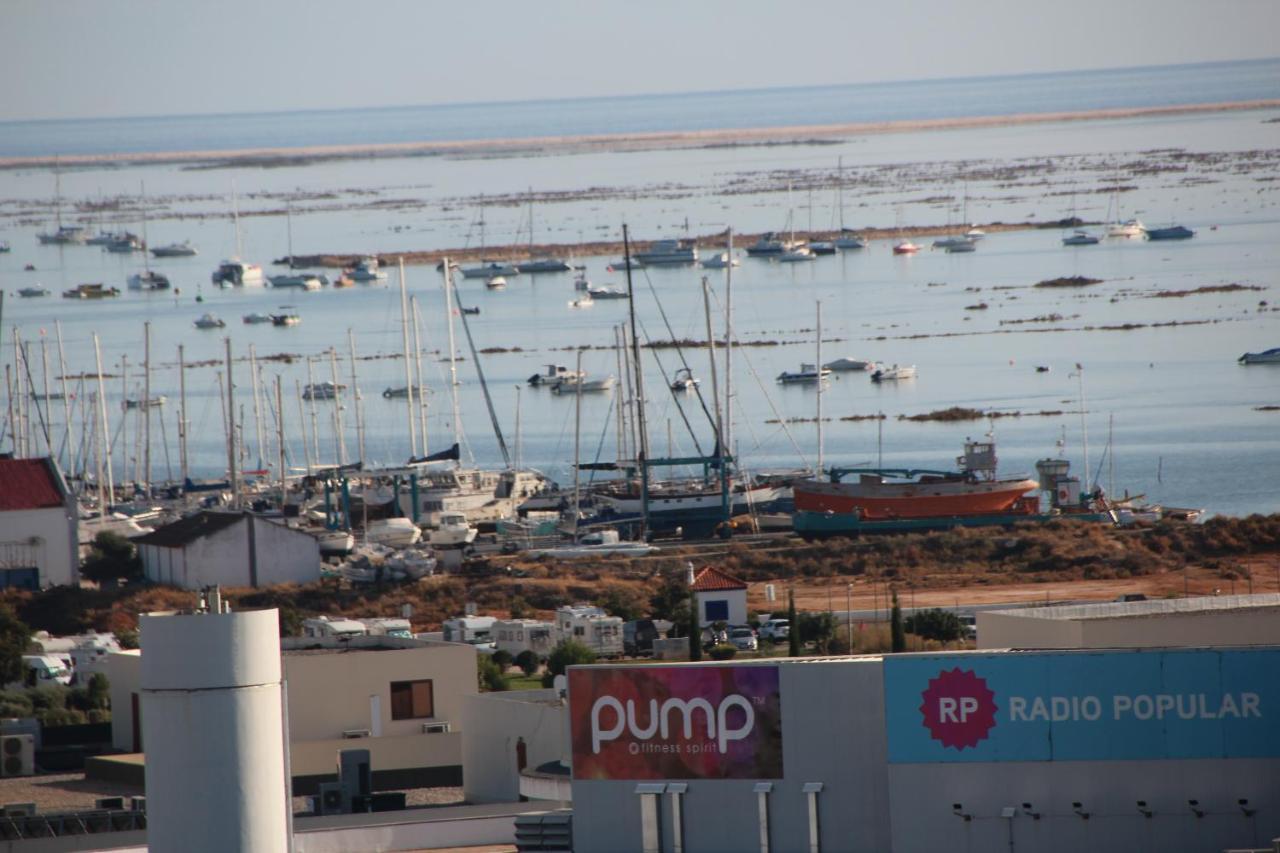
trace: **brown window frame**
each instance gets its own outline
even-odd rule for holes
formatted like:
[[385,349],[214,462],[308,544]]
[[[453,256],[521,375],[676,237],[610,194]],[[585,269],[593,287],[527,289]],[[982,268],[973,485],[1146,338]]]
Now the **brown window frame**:
[[[406,681],[394,681],[389,684],[391,717],[392,721],[434,718],[434,686],[431,678]],[[426,685],[425,709],[419,707],[420,696],[415,697],[415,686]]]

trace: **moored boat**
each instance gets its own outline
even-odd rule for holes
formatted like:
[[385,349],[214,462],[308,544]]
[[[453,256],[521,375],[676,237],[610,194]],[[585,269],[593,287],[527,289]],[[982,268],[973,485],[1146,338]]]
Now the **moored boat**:
[[265,281],[261,265],[245,263],[237,259],[230,259],[222,262],[212,274],[211,279],[214,284],[222,286],[262,286]]
[[1247,365],[1252,364],[1280,364],[1280,347],[1273,348],[1257,353],[1245,353],[1238,359],[1238,363]]
[[118,296],[120,292],[118,288],[113,287],[109,288],[99,282],[90,284],[81,284],[63,292],[63,298],[86,299],[98,299]]
[[1193,237],[1195,232],[1181,225],[1176,225],[1167,227],[1146,229],[1146,239],[1155,241],[1164,240],[1176,240],[1189,239]]
[[616,378],[611,375],[602,379],[590,380],[583,377],[575,379],[563,379],[551,385],[551,390],[558,394],[595,393],[601,393],[610,391],[616,383]]
[[22,288],[17,291],[20,297],[26,298],[47,296],[50,292],[48,289],[40,285]]
[[272,322],[272,315],[268,314],[254,312],[256,313],[245,314],[242,318],[244,324],[263,324]]
[[1062,239],[1063,245],[1071,246],[1090,245],[1094,245],[1100,243],[1100,238],[1086,231],[1077,229],[1071,235]]
[[201,329],[212,329],[225,327],[225,321],[210,313],[206,313],[193,322],[195,327]]
[[876,363],[873,361],[857,359],[849,357],[842,357],[823,364],[824,369],[832,371],[866,371],[875,369]]
[[908,255],[917,253],[920,247],[906,239],[897,243],[893,247],[893,254],[898,255]]
[[197,249],[192,246],[188,240],[181,243],[175,243],[157,247],[151,248],[151,253],[154,257],[159,258],[190,257],[198,254]]
[[912,379],[916,377],[916,367],[913,365],[902,366],[895,364],[888,368],[879,368],[873,371],[870,378],[872,382],[878,383],[888,381],[895,381],[908,379]]
[[634,252],[632,257],[643,265],[675,265],[692,264],[698,262],[698,250],[692,241],[665,239],[653,242],[647,250]]
[[775,378],[777,382],[783,384],[815,384],[820,378],[827,379],[832,371],[824,365],[820,371],[815,364],[803,363],[798,371],[784,371]]
[[502,263],[491,261],[487,261],[476,267],[465,267],[460,270],[461,274],[464,278],[483,278],[487,280],[496,277],[513,276],[519,274],[519,268],[509,263]]
[[147,270],[143,272],[130,275],[127,280],[129,290],[148,291],[168,290],[172,286],[167,276],[153,270]]
[[375,256],[367,256],[360,259],[349,269],[344,272],[351,280],[358,282],[368,282],[385,280],[387,276],[386,272],[380,269],[379,259]]
[[293,326],[299,324],[301,320],[300,316],[294,313],[284,313],[282,314],[271,315],[271,320],[274,326]]

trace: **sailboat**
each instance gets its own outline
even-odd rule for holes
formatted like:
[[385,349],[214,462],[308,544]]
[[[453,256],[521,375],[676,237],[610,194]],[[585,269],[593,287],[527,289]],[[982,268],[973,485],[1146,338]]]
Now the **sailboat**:
[[844,217],[843,188],[843,171],[842,158],[838,158],[837,197],[837,208],[839,212],[839,235],[833,242],[835,248],[842,250],[858,250],[866,247],[866,241],[851,229],[846,227]]
[[549,257],[539,258],[533,258],[534,240],[534,217],[533,213],[534,199],[532,188],[529,189],[529,247],[530,257],[528,261],[520,262],[517,267],[521,273],[555,273],[571,271],[572,266],[564,260]]
[[[482,259],[480,266],[462,268],[460,272],[464,278],[482,278],[487,280],[495,277],[515,276],[521,271],[514,265],[510,263],[502,263],[486,259]],[[485,223],[483,207],[479,217],[480,249],[482,255],[485,250]]]
[[[1143,237],[1146,232],[1146,228],[1140,220],[1136,218],[1121,221],[1119,194],[1117,190],[1113,195],[1109,209],[1108,224],[1106,230],[1106,236],[1110,238],[1119,238],[1130,239]],[[1114,208],[1114,218],[1110,215]]]
[[287,225],[288,265],[290,272],[284,275],[269,276],[268,280],[273,288],[297,288],[309,291],[318,290],[323,284],[327,284],[327,279],[323,276],[310,273],[293,273],[295,267],[292,240],[292,226],[291,205],[287,203],[286,208]]
[[211,277],[213,283],[220,286],[262,286],[265,280],[261,266],[243,262],[241,258],[242,250],[242,239],[239,221],[238,200],[233,183],[232,194],[233,217],[236,245],[236,255],[231,259],[222,261]]
[[85,243],[89,236],[87,228],[77,225],[63,225],[61,215],[60,171],[55,160],[55,213],[56,227],[54,231],[36,234],[39,242],[46,245],[68,245]]
[[[127,280],[128,290],[150,291],[169,290],[171,281],[164,275],[151,269],[149,265],[149,257],[144,250],[143,256],[144,264],[144,271],[130,275]],[[146,246],[147,225],[146,208],[145,185],[140,185],[140,190],[142,213],[142,227],[143,231],[142,248]]]

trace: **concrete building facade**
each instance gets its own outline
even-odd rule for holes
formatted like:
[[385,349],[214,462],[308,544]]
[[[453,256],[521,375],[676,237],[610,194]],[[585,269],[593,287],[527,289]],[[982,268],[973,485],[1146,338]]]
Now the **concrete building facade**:
[[79,511],[56,464],[48,457],[33,459],[0,459],[0,588],[11,587],[36,589],[79,583],[78,525]]
[[569,673],[575,851],[849,851],[994,850],[1104,853],[1135,850],[1198,851],[1261,847],[1280,832],[1280,648],[928,654],[730,663],[572,667]]
[[467,723],[462,739],[462,762],[465,769],[463,786],[467,801],[472,803],[513,802],[521,798],[569,801],[569,767],[571,758],[566,704],[555,689],[542,689],[473,694],[464,700]]
[[980,649],[1024,648],[1062,649],[1260,645],[1280,645],[1280,593],[1205,597],[1024,608],[977,613],[978,645]]
[[148,580],[194,590],[213,585],[228,587],[263,586],[289,582],[308,583],[319,579],[321,562],[318,540],[310,535],[249,513],[202,512],[168,525],[135,540]]
[[747,584],[741,580],[709,565],[697,572],[692,581],[691,586],[697,606],[700,627],[707,627],[721,621],[729,625],[746,625],[748,620],[747,609]]

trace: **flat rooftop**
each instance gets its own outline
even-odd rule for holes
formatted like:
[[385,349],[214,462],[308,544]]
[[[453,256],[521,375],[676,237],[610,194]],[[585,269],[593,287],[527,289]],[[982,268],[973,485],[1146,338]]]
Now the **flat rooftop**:
[[1267,594],[1214,596],[1139,601],[1033,607],[988,611],[990,614],[1054,620],[1083,620],[1157,617],[1180,614],[1201,614],[1214,612],[1280,610],[1280,594]]

